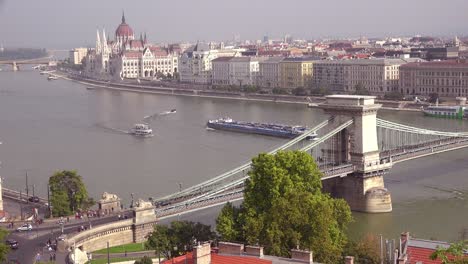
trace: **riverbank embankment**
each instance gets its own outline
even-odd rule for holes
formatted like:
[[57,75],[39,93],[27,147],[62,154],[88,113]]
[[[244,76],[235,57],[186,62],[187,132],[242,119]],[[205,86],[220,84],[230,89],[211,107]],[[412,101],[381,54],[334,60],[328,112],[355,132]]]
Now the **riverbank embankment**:
[[[199,87],[192,89],[185,85],[181,88],[177,83],[164,83],[164,87],[145,82],[140,84],[117,82],[103,81],[75,76],[60,72],[57,72],[53,74],[64,79],[75,81],[94,88],[102,88],[115,90],[156,94],[173,95],[197,97],[227,99],[254,101],[281,103],[286,103],[303,104],[312,108],[317,108],[319,104],[325,101],[325,97],[305,96],[283,95],[234,92],[222,91],[211,89],[200,89]],[[421,111],[421,108],[427,104],[421,103],[416,103],[404,101],[377,100],[377,103],[382,104],[382,109],[388,110],[407,111]]]

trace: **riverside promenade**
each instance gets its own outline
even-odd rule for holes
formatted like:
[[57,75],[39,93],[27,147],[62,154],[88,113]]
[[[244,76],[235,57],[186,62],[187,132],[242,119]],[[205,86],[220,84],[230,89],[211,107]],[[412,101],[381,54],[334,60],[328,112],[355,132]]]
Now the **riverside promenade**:
[[[236,91],[227,91],[210,88],[211,86],[195,84],[187,84],[175,82],[167,82],[142,80],[138,83],[136,80],[114,81],[98,80],[84,77],[80,75],[61,71],[53,72],[53,75],[64,79],[78,82],[93,88],[102,88],[114,90],[136,92],[152,94],[158,94],[195,97],[240,100],[278,103],[301,104],[305,105],[311,108],[318,108],[318,104],[325,102],[325,97],[317,96],[301,96],[278,94],[274,94],[252,93]],[[421,108],[430,105],[427,103],[416,103],[409,101],[376,100],[376,102],[383,105],[382,109],[386,110],[407,111],[421,111]]]

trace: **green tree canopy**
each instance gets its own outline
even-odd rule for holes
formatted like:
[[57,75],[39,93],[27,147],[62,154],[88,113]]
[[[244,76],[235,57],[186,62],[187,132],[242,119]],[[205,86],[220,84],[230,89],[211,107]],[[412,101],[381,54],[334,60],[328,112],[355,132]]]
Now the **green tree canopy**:
[[94,205],[94,200],[88,197],[88,193],[80,175],[75,171],[64,170],[55,172],[49,179],[49,184],[51,192],[51,202],[53,215],[58,216],[62,216],[69,215],[79,209],[87,209],[93,205]]
[[7,256],[9,252],[9,246],[4,243],[5,240],[8,235],[8,231],[3,228],[0,228],[0,262],[2,263],[7,260]]
[[370,93],[362,83],[357,83],[359,84],[356,84],[354,88],[355,90],[354,94],[357,95],[370,95]]
[[[230,214],[235,215],[227,204],[216,221],[223,225],[217,229],[223,239],[235,237],[240,234],[247,243],[263,245],[267,254],[282,256],[289,256],[291,249],[298,246],[303,249],[312,250],[316,259],[325,263],[338,263],[347,240],[345,232],[348,224],[352,219],[350,209],[347,203],[341,199],[334,199],[321,192],[321,172],[311,156],[305,152],[297,151],[284,151],[274,155],[268,154],[261,154],[252,160],[252,168],[249,174],[250,178],[246,180],[243,206],[237,215],[238,219],[230,220]],[[236,227],[236,221],[242,225],[240,229]]]
[[442,264],[468,264],[468,256],[464,254],[468,251],[468,242],[467,240],[456,243],[452,244],[447,248],[438,247],[435,252],[432,253],[430,257],[431,260],[441,260]]
[[134,264],[152,264],[153,262],[151,258],[147,256],[145,256],[139,260],[135,261]]
[[380,239],[375,235],[371,234],[367,234],[359,240],[357,242],[353,241],[348,241],[342,256],[355,256],[355,263],[370,264],[377,264],[381,263],[380,258]]
[[170,227],[160,225],[156,225],[153,232],[149,236],[145,246],[149,249],[154,249],[157,254],[161,254],[167,258],[171,256],[178,256],[182,254],[187,250],[191,250],[195,241],[208,241],[216,238],[216,234],[211,230],[211,226],[187,221],[175,221],[171,223]]
[[234,207],[229,201],[222,209],[216,221],[216,230],[218,233],[223,235],[223,239],[227,241],[243,241],[244,239],[243,232],[241,232],[243,223],[241,222],[243,218],[240,216],[242,209]]

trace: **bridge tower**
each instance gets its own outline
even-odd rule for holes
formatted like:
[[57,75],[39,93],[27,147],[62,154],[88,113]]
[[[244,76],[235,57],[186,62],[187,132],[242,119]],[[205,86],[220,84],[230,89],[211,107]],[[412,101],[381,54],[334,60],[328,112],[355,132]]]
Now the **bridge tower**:
[[343,162],[347,162],[353,164],[354,168],[354,172],[346,177],[328,179],[323,181],[324,190],[331,193],[334,197],[344,198],[349,204],[352,210],[373,213],[392,212],[391,194],[384,186],[383,175],[391,168],[392,162],[381,162],[378,146],[376,119],[377,112],[381,105],[374,103],[375,97],[371,96],[349,95],[331,95],[326,97],[326,102],[319,106],[328,114],[335,117],[333,123],[340,124],[352,119],[353,123],[342,132],[340,138],[334,138],[336,146],[340,146],[339,149],[329,150],[323,150],[328,155],[335,155],[335,161],[338,157]]
[[18,71],[19,69],[18,65],[17,64],[15,60],[12,64],[12,67],[13,71]]

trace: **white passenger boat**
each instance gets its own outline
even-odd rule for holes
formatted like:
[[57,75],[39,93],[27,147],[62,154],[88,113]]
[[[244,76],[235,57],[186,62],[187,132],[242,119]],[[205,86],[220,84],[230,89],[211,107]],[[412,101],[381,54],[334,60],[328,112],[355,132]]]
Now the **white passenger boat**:
[[48,81],[53,80],[58,80],[58,77],[56,76],[50,75],[47,77],[47,80],[50,80]]
[[131,129],[130,134],[132,134],[136,136],[147,137],[153,136],[153,132],[149,125],[149,124],[142,123],[140,124],[135,124],[133,128]]

